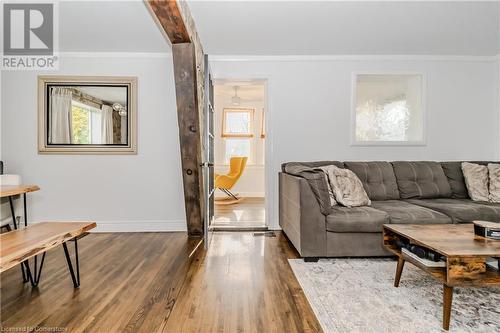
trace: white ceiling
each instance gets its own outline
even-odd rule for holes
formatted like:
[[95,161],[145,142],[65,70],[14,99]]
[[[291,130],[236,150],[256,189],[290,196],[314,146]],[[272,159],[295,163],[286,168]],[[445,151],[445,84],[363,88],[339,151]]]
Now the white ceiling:
[[313,1],[188,1],[206,53],[213,55],[360,55],[404,54],[417,55],[495,55],[500,53],[500,5],[499,1],[449,2],[403,2]]
[[171,47],[160,31],[142,0],[116,1],[66,1],[59,1],[59,49],[63,52],[171,52]]
[[263,102],[265,98],[265,86],[262,84],[245,83],[245,82],[234,81],[232,82],[227,82],[220,84],[216,82],[214,88],[214,92],[216,99],[218,98],[229,99],[234,96],[235,92],[234,87],[237,86],[238,90],[237,95],[244,101],[253,101],[251,102],[261,101]]

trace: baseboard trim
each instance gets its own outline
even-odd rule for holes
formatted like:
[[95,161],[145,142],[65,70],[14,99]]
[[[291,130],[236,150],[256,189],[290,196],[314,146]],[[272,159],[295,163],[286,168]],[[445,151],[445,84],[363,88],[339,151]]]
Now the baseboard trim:
[[187,226],[185,220],[143,220],[141,221],[97,221],[97,228],[92,231],[96,232],[168,232],[187,231]]
[[[186,220],[126,220],[102,221],[96,220],[97,227],[91,230],[92,233],[111,232],[186,232],[187,230]],[[37,223],[29,223],[33,225]]]

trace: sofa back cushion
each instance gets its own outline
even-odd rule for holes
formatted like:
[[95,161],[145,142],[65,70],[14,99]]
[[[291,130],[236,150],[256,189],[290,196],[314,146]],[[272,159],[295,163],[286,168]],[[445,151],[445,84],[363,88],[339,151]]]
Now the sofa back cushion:
[[461,165],[462,162],[442,162],[441,165],[450,185],[452,193],[452,198],[463,199],[469,199],[469,197]]
[[361,181],[366,192],[371,200],[396,200],[400,199],[400,196],[396,179],[392,165],[388,162],[344,162],[345,167],[355,173]]
[[343,162],[335,161],[317,161],[315,162],[291,162],[283,163],[281,167],[283,172],[288,173],[288,171],[287,171],[289,167],[298,166],[302,166],[312,168],[316,168],[325,166],[332,165],[336,166],[340,168],[344,168],[344,166]]
[[[456,162],[441,162],[441,165],[450,185],[452,193],[452,198],[463,199],[470,199],[466,185],[462,169],[462,162]],[[486,165],[492,162],[482,161],[472,161],[471,163]],[[497,163],[496,161],[491,163]]]
[[440,163],[436,162],[405,162],[401,161],[392,163],[397,182],[401,199],[420,198],[450,198],[452,194],[450,185]]

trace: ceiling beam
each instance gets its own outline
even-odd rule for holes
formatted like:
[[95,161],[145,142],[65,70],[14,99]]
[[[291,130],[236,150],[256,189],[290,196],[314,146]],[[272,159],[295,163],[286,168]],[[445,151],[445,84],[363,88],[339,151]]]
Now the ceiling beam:
[[161,27],[162,32],[164,32],[172,44],[187,43],[191,42],[190,38],[182,17],[177,1],[173,0],[146,0],[145,2],[157,24]]
[[187,227],[189,236],[202,236],[204,221],[204,192],[203,173],[201,167],[203,160],[203,151],[202,138],[203,134],[204,82],[204,53],[188,6],[185,1],[165,0],[145,0],[146,4],[162,31],[170,40],[172,47],[179,131],[180,145]]

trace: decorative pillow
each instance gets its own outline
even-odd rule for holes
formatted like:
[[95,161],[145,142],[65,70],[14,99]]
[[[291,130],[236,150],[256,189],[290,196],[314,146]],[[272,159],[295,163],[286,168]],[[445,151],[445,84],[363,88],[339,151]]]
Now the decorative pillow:
[[335,166],[327,166],[325,169],[333,192],[336,200],[340,204],[347,207],[353,207],[370,205],[371,201],[366,193],[360,180],[355,173],[347,169],[342,169]]
[[331,206],[337,206],[338,204],[335,198],[333,190],[331,186],[331,183],[329,179],[328,172],[328,166],[324,167],[319,167],[318,169],[322,170],[324,172],[329,194]]
[[462,169],[464,176],[465,182],[469,195],[473,201],[489,201],[488,176],[488,167],[483,165],[476,164],[467,162],[462,162]]
[[500,164],[489,163],[487,166],[489,174],[489,201],[496,203],[500,203]]

